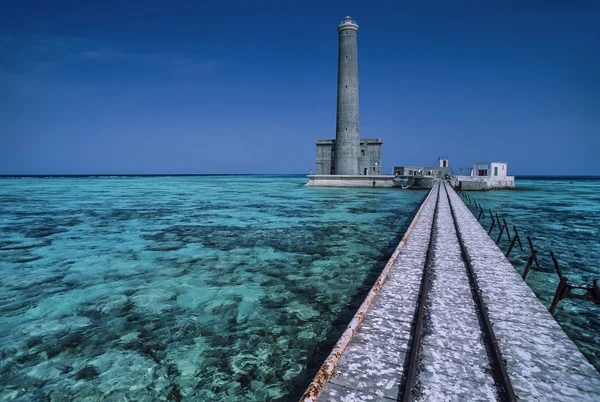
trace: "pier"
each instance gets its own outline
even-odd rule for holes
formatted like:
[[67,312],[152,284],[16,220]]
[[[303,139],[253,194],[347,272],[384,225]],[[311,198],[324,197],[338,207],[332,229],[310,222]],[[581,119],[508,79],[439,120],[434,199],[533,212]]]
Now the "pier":
[[442,401],[458,400],[479,401],[600,401],[600,375],[589,363],[534,294],[448,183],[439,180],[430,191],[397,249],[344,333],[302,397],[302,401]]

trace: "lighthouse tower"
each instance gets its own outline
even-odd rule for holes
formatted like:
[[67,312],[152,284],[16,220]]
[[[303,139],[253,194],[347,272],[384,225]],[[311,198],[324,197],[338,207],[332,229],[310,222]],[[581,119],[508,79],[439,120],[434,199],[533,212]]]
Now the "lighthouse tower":
[[359,118],[358,79],[357,34],[359,26],[348,15],[339,25],[337,29],[339,34],[338,71],[337,116],[336,120],[335,161],[334,171],[336,175],[355,175],[359,174],[358,160],[360,147]]

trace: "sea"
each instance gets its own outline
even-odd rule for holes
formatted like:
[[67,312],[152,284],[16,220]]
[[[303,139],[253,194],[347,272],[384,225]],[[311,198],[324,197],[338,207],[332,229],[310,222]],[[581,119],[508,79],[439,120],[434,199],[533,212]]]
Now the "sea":
[[237,401],[297,400],[330,351],[395,248],[425,196],[427,191],[382,191],[378,189],[335,189],[303,187],[305,176],[178,176],[170,177],[100,177],[0,178],[0,401],[138,400]]
[[[117,176],[0,178],[0,401],[134,400],[139,401],[278,401],[297,400],[337,340],[392,253],[426,195],[426,191],[385,189],[304,188],[305,176]],[[517,190],[469,193],[476,201],[516,226],[523,240],[529,235],[539,251],[541,267],[551,267],[547,252],[554,251],[569,282],[588,284],[600,275],[600,180],[569,178],[518,178]],[[555,317],[597,369],[600,365],[600,309],[592,302],[568,299],[560,302]],[[530,272],[527,282],[545,305],[549,306],[558,282],[557,275],[548,270]],[[513,249],[510,260],[521,273],[528,256],[526,239],[523,250]],[[488,215],[481,220],[483,227],[489,226]],[[500,247],[506,251],[507,239],[501,239]]]

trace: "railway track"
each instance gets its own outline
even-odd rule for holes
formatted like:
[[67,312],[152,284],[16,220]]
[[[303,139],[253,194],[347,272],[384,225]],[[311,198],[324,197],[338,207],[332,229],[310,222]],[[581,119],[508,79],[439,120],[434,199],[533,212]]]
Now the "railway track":
[[405,360],[403,381],[401,385],[399,399],[404,401],[431,400],[445,400],[456,397],[467,400],[516,401],[516,397],[479,288],[478,282],[460,232],[452,203],[445,182],[436,184],[436,204],[414,317],[412,331]]

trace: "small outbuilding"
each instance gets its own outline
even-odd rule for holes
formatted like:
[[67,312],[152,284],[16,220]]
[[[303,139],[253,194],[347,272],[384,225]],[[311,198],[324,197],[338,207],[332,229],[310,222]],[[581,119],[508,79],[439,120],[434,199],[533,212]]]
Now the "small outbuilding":
[[471,176],[482,177],[490,177],[505,178],[507,175],[507,163],[501,162],[475,162],[471,171]]
[[455,177],[456,183],[456,187],[461,190],[479,190],[502,189],[515,189],[514,176],[508,176],[507,162],[475,162],[472,168],[467,168],[467,175],[460,175]]
[[446,158],[438,157],[438,166],[394,166],[393,171],[395,176],[413,176],[424,177],[447,178],[451,176],[451,172],[448,159]]

